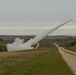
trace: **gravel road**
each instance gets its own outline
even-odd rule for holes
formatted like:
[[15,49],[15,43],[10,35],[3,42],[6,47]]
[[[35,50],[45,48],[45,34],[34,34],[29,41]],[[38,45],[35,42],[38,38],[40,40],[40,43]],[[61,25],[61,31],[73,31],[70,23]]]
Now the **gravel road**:
[[53,44],[57,45],[55,46],[59,48],[58,49],[63,58],[67,63],[68,65],[71,69],[75,75],[76,75],[76,53],[71,51],[71,52],[68,50],[63,49],[65,48],[60,47],[55,43]]

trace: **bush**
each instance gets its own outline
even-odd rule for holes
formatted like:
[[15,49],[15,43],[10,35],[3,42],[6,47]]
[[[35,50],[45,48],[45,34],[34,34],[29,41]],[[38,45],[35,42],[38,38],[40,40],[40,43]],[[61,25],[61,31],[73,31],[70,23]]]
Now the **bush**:
[[70,42],[71,47],[72,46],[75,46],[75,42]]
[[0,46],[0,52],[7,51],[7,50],[6,46]]

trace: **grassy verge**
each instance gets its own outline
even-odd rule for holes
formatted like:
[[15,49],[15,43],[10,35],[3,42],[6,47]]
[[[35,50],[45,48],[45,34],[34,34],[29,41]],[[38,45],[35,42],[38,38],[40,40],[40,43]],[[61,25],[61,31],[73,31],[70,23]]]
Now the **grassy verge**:
[[64,47],[64,48],[74,52],[76,52],[76,46],[73,46],[69,47]]
[[13,54],[9,54],[4,57],[2,55],[0,58],[1,58],[0,63],[0,75],[73,75],[72,72],[67,65],[65,61],[63,61],[63,60],[57,49],[58,48],[51,48],[53,49],[49,49],[45,51],[46,50],[38,51],[37,49],[37,53],[35,50],[35,52],[31,51],[32,53],[29,54],[30,51],[26,52],[28,53],[24,52],[20,52],[19,54],[15,53],[13,56]]
[[60,42],[57,42],[57,43],[59,46],[64,48],[68,50],[76,52],[76,45],[74,46],[65,46],[64,43]]

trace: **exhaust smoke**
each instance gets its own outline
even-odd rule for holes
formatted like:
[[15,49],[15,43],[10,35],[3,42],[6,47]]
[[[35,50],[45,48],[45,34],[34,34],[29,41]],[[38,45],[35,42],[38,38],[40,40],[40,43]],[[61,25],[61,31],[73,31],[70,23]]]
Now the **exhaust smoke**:
[[34,47],[31,47],[36,44],[49,34],[53,32],[62,26],[76,19],[74,18],[66,22],[55,27],[54,28],[47,31],[38,35],[33,39],[31,39],[26,42],[24,42],[24,39],[16,38],[14,42],[11,44],[7,44],[6,46],[8,51],[14,51],[25,50],[34,49]]

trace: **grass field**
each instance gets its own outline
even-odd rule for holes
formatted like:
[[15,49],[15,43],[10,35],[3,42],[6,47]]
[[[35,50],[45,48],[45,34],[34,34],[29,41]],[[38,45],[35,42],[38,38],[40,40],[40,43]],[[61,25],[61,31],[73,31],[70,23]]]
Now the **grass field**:
[[25,51],[21,52],[23,51],[17,52],[8,52],[10,53],[6,52],[0,53],[0,75],[73,75],[72,71],[70,69],[67,65],[65,61],[63,60],[56,47],[52,47],[52,48],[45,49],[41,50],[43,49],[29,51]]
[[63,47],[68,50],[76,52],[76,44],[75,46],[71,46],[67,45],[69,46],[64,45],[64,42],[55,42],[61,47]]
[[70,47],[65,47],[65,49],[69,49],[68,50],[76,52],[76,46],[72,46]]

